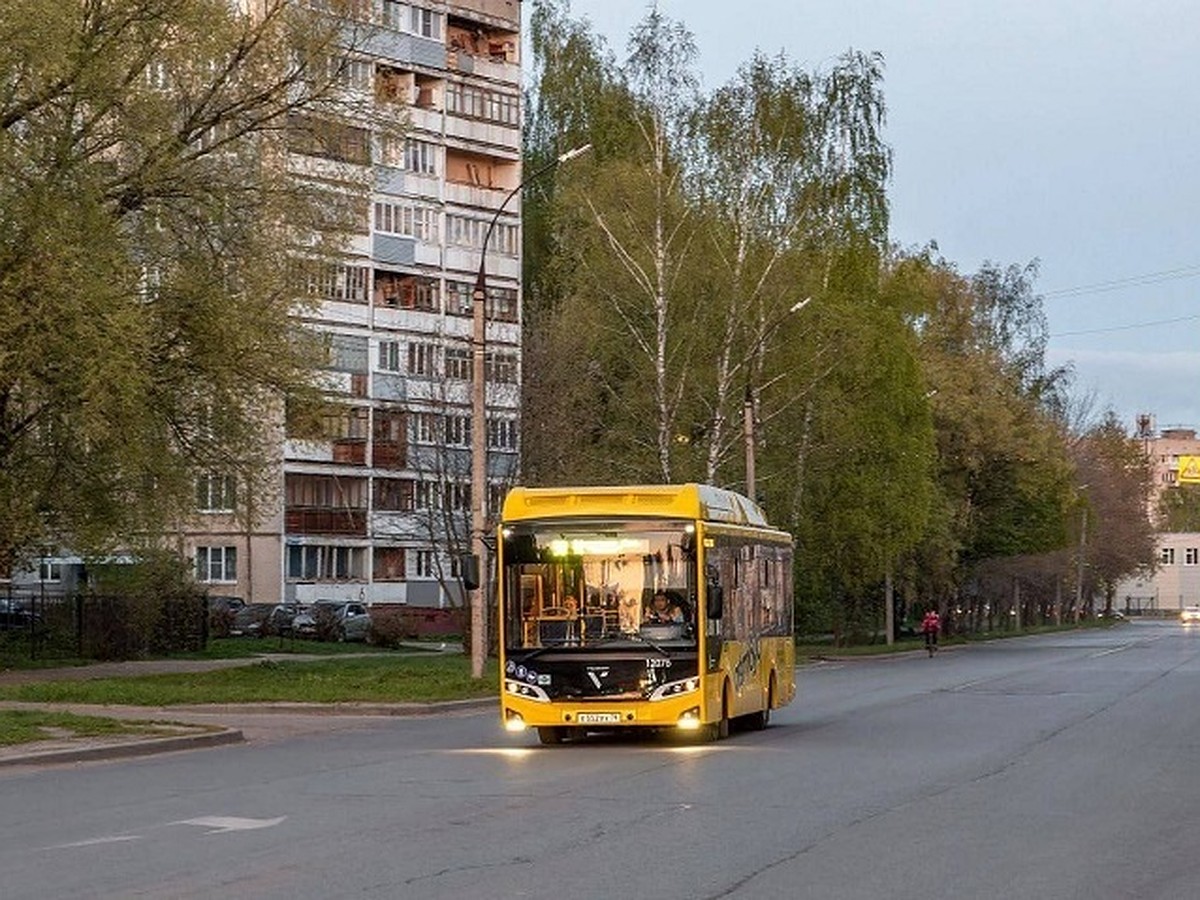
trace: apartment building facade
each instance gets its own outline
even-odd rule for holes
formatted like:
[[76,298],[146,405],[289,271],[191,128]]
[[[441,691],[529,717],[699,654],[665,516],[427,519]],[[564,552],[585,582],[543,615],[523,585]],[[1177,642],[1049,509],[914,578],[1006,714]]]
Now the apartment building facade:
[[[1154,571],[1123,580],[1116,590],[1116,604],[1123,610],[1146,614],[1171,614],[1188,605],[1200,604],[1200,532],[1159,532],[1157,539],[1157,565]],[[1200,457],[1200,440],[1195,429],[1180,427],[1165,428],[1156,433],[1152,416],[1141,416],[1138,422],[1138,436],[1151,467],[1152,476],[1151,510],[1153,514],[1164,491],[1176,489],[1180,484],[1200,477],[1200,473],[1188,471]]]
[[248,511],[233,480],[217,474],[197,485],[198,519],[180,535],[179,550],[195,563],[196,578],[214,594],[237,595],[251,602],[306,601],[329,598],[438,607],[459,604],[456,561],[469,548],[473,287],[487,240],[486,382],[489,509],[496,509],[517,468],[521,359],[520,196],[505,204],[488,240],[489,225],[521,178],[520,7],[518,0],[373,0],[363,38],[346,59],[340,81],[361,118],[322,123],[323,141],[310,140],[312,122],[289,122],[289,164],[299,175],[334,183],[348,176],[370,179],[370,196],[342,258],[330,261],[305,287],[317,307],[308,324],[326,335],[331,359],[323,383],[330,399],[319,440],[282,438],[277,496],[255,499]]

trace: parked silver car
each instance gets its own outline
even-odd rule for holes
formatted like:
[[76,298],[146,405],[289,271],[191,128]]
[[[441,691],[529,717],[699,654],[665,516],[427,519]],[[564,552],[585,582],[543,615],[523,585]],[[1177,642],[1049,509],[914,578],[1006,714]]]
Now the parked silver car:
[[370,618],[364,603],[354,601],[318,600],[294,618],[292,624],[293,632],[298,636],[324,640],[347,641],[367,641],[370,629]]

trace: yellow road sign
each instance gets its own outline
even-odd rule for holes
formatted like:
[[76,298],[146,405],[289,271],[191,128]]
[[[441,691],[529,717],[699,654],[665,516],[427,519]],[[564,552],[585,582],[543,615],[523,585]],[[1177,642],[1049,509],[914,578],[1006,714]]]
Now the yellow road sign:
[[1200,484],[1200,456],[1179,456],[1178,482],[1184,484]]

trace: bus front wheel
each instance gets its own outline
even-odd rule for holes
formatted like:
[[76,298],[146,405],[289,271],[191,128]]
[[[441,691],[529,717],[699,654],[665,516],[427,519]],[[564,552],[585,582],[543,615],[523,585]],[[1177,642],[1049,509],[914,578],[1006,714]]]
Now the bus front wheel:
[[728,697],[728,685],[722,692],[722,700],[721,717],[717,722],[708,723],[701,732],[703,740],[711,742],[728,738],[730,731],[730,721],[728,713],[729,708]]
[[537,729],[538,737],[541,744],[546,745],[556,745],[560,744],[564,741],[566,734],[566,728],[558,726],[539,726]]

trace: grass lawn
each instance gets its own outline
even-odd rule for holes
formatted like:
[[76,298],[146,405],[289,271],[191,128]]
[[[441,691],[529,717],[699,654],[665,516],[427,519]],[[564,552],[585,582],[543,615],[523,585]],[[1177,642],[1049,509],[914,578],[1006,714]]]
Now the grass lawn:
[[213,672],[0,685],[0,700],[160,706],[213,703],[288,702],[428,702],[498,696],[496,663],[489,663],[482,680],[471,679],[469,659],[465,655],[407,656],[395,655],[299,662],[271,661]]
[[0,746],[10,746],[61,737],[77,737],[130,734],[151,735],[176,733],[174,729],[152,722],[130,722],[104,717],[85,716],[64,712],[29,710],[0,710]]
[[[288,638],[225,637],[209,639],[207,648],[201,651],[172,653],[162,658],[179,659],[216,659],[249,658],[264,654],[296,654],[334,656],[347,654],[412,652],[421,642],[412,642],[399,651],[363,643],[351,642],[342,643]],[[11,669],[31,670],[72,666],[86,666],[99,661],[52,653],[44,649],[37,659],[31,659],[28,637],[24,635],[0,634],[0,670]],[[440,642],[426,642],[431,653],[438,651]]]

